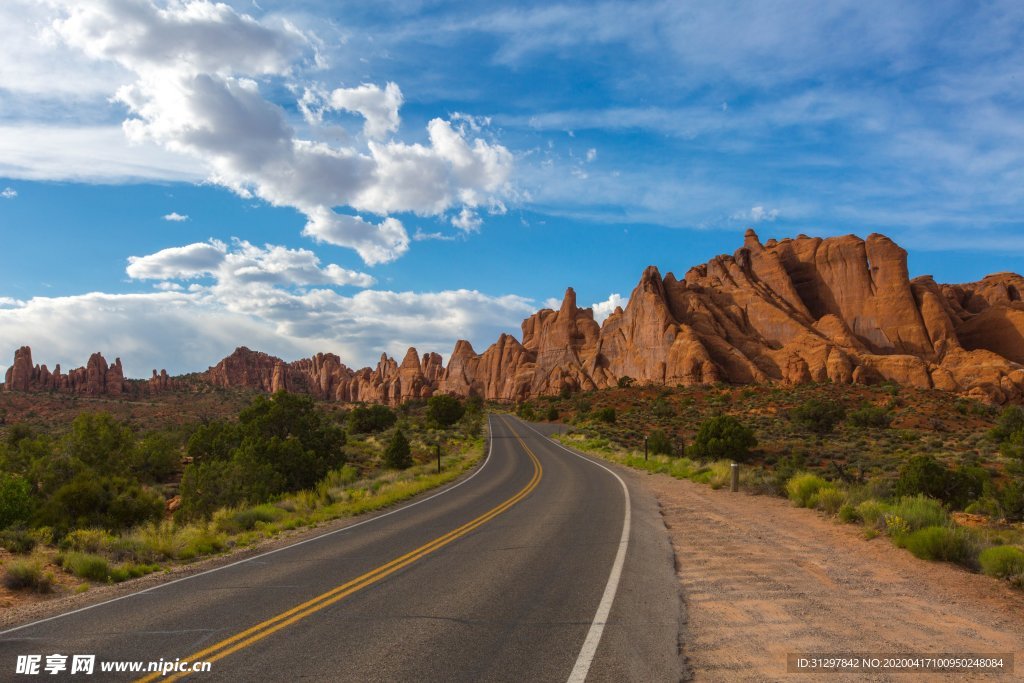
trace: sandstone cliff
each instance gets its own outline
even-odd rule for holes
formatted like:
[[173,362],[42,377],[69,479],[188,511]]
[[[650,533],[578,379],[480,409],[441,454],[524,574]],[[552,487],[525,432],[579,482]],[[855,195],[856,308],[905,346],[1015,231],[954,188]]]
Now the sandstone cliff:
[[98,352],[91,355],[86,365],[63,373],[59,364],[51,372],[45,364],[33,365],[31,347],[23,346],[15,352],[14,362],[7,370],[3,389],[7,391],[52,391],[90,396],[131,397],[153,394],[178,388],[179,383],[164,370],[159,373],[154,369],[150,381],[126,380],[120,358],[115,359],[114,364],[109,365],[103,356]]
[[[333,353],[291,362],[241,347],[201,376],[215,386],[303,392],[327,400],[397,404],[440,392],[513,402],[535,396],[615,386],[624,376],[640,383],[679,385],[768,382],[794,384],[811,382],[868,383],[891,381],[910,386],[960,392],[991,402],[1024,401],[1024,277],[1001,272],[967,285],[940,285],[928,276],[909,279],[906,252],[886,236],[782,239],[763,243],[751,229],[739,250],[690,269],[681,279],[652,267],[646,269],[626,304],[598,326],[591,310],[577,307],[575,291],[568,289],[558,310],[542,309],[522,322],[521,341],[504,333],[479,355],[467,341],[458,340],[445,368],[440,355],[410,348],[400,362],[383,354],[375,368],[349,369]],[[32,364],[30,349],[19,349],[6,377],[6,390],[52,389],[115,396],[127,387],[119,361],[109,367],[99,354],[66,375]],[[148,385],[153,392],[172,388],[175,380],[155,373]]]

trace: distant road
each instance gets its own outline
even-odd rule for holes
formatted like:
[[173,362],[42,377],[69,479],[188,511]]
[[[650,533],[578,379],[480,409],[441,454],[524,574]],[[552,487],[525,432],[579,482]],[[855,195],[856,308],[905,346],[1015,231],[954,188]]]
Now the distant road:
[[[490,418],[492,437],[488,459],[466,480],[407,505],[297,544],[77,612],[0,632],[0,680],[129,680],[145,678],[145,673],[100,673],[103,661],[209,661],[212,670],[187,676],[189,681],[568,681],[677,681],[681,675],[678,641],[680,614],[677,583],[664,527],[653,498],[633,483],[637,475],[613,469],[569,452],[540,434],[540,429],[507,415]],[[42,672],[49,654],[71,655],[96,654],[95,674],[52,675]],[[14,675],[19,655],[43,655],[39,677]],[[178,680],[174,674],[145,680]]]

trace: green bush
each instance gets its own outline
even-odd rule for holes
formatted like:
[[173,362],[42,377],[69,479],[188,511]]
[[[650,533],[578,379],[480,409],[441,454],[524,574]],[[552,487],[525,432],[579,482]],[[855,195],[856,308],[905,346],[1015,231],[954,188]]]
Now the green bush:
[[526,421],[533,421],[537,419],[537,415],[532,406],[529,402],[524,402],[517,407],[517,416]]
[[673,444],[669,436],[662,430],[654,430],[648,438],[647,445],[650,453],[653,454],[673,455]]
[[109,563],[107,559],[98,555],[79,552],[71,552],[61,556],[60,561],[63,568],[78,577],[97,582],[108,582],[111,573]]
[[453,425],[461,419],[465,413],[465,406],[457,397],[445,394],[439,394],[429,398],[427,402],[427,418],[433,423],[441,427],[449,427]]
[[596,410],[595,418],[600,421],[608,424],[612,424],[616,423],[617,417],[615,409],[612,407],[607,407]]
[[258,523],[269,523],[280,520],[286,514],[284,510],[269,504],[258,506],[230,512],[219,518],[215,515],[214,520],[215,528],[226,533],[233,534],[254,529]]
[[409,441],[401,430],[396,430],[385,450],[384,457],[384,462],[387,467],[397,469],[406,469],[412,465],[411,453]]
[[556,421],[560,418],[559,412],[555,406],[550,406],[547,410],[544,418],[548,421]]
[[826,513],[830,515],[836,515],[844,504],[846,500],[846,494],[841,490],[830,485],[820,489],[811,497],[809,506]]
[[704,459],[730,458],[738,462],[744,462],[749,458],[750,452],[758,443],[752,431],[732,416],[722,415],[708,419],[701,424],[692,445],[686,449],[689,456]]
[[57,490],[45,503],[39,513],[39,521],[43,524],[62,530],[93,527],[114,530],[126,529],[132,526],[159,519],[163,515],[165,504],[162,496],[124,477],[104,477],[92,476],[83,473]]
[[396,414],[386,406],[380,405],[368,405],[364,406],[357,406],[348,413],[348,423],[349,431],[353,433],[368,433],[384,431],[394,425],[397,419]]
[[620,388],[627,388],[632,386],[635,382],[634,378],[627,376],[623,376],[617,379],[617,386]]
[[32,551],[37,544],[37,538],[27,530],[23,528],[11,528],[0,533],[0,546],[13,553],[18,554],[26,554]]
[[891,513],[906,521],[911,531],[915,531],[930,526],[943,526],[949,524],[949,516],[940,501],[929,498],[922,495],[903,497],[892,506]]
[[839,520],[844,523],[854,523],[862,521],[856,507],[849,502],[845,502],[839,507],[838,514]]
[[796,475],[787,482],[787,494],[790,500],[800,507],[811,507],[812,503],[812,499],[820,490],[830,486],[828,482],[820,477],[809,473],[802,473]]
[[0,530],[5,529],[14,525],[27,523],[33,514],[35,505],[30,484],[25,478],[17,475],[0,472]]
[[943,561],[969,565],[974,562],[976,556],[974,543],[968,531],[960,527],[940,526],[928,526],[912,532],[896,540],[898,544],[907,549],[918,558],[935,561]]
[[970,502],[982,496],[989,477],[984,469],[975,467],[949,468],[930,455],[916,455],[901,466],[895,488],[895,495],[906,496],[920,494],[946,502],[956,509],[962,509]]
[[890,514],[893,507],[881,501],[873,499],[862,501],[856,508],[856,514],[865,524],[868,527],[879,531],[885,529],[885,521],[886,515]]
[[3,585],[12,590],[28,589],[40,593],[48,593],[52,589],[53,577],[49,572],[44,573],[40,562],[36,560],[16,560],[7,564],[4,569]]
[[1016,405],[1012,405],[1005,408],[1002,412],[995,427],[990,431],[990,435],[998,442],[1003,442],[1018,434],[1024,434],[1024,406]]
[[815,399],[811,399],[790,411],[790,418],[798,425],[807,430],[817,434],[827,434],[832,432],[837,424],[845,417],[845,407],[838,402]]
[[881,429],[888,428],[892,421],[892,416],[887,408],[863,404],[858,410],[854,411],[848,415],[847,420],[851,426],[865,428],[876,428]]
[[[312,488],[330,471],[342,465],[345,460],[345,434],[309,397],[279,392],[271,397],[259,396],[241,412],[237,424],[208,425],[197,431],[189,441],[189,451],[196,460],[185,468],[180,487],[182,504],[175,518],[182,521],[209,517],[217,508],[256,504],[285,492]],[[373,430],[383,423],[394,424],[396,415],[384,406],[359,406],[349,413],[350,426],[357,430]]]
[[979,557],[979,563],[983,572],[987,575],[1002,578],[1007,578],[1024,575],[1024,551],[1017,547],[1003,545],[988,548],[982,551]]

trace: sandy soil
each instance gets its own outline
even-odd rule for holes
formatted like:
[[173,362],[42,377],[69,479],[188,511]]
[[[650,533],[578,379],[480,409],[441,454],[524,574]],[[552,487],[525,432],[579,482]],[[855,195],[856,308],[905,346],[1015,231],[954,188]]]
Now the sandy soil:
[[[677,571],[687,605],[688,622],[683,637],[684,651],[696,681],[861,680],[1024,680],[1024,594],[1005,583],[946,564],[920,561],[882,537],[867,541],[860,526],[838,524],[812,511],[795,508],[787,500],[718,490],[659,474],[644,478],[660,502],[677,556]],[[870,674],[787,674],[787,652],[904,655],[911,653],[1014,653],[1017,671],[1008,675]]]

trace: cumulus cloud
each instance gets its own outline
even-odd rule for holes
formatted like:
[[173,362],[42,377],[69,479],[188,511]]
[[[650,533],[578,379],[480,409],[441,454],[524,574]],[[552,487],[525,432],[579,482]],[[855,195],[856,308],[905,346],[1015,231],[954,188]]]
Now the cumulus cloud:
[[0,191],[0,198],[7,199],[11,199],[16,198],[18,194],[17,191],[10,187],[6,187],[3,191]]
[[617,293],[613,293],[605,300],[591,304],[595,319],[600,325],[608,316],[612,314],[617,307],[621,307],[624,309],[629,300]]
[[188,220],[190,216],[186,215],[180,214],[176,212],[171,212],[171,213],[164,215],[163,218],[165,221],[174,222],[183,222]]
[[[427,126],[429,145],[382,139],[398,129],[402,93],[395,83],[338,88],[325,97],[312,84],[305,84],[300,104],[315,134],[324,110],[346,110],[363,116],[366,147],[338,146],[298,136],[285,108],[263,96],[260,83],[275,78],[298,90],[296,71],[317,61],[314,42],[289,23],[260,22],[225,5],[196,0],[173,3],[162,9],[148,0],[99,0],[86,4],[67,4],[65,16],[54,23],[54,30],[65,42],[95,59],[112,61],[134,74],[135,80],[117,90],[116,99],[132,113],[122,127],[130,140],[137,143],[155,142],[167,149],[201,160],[212,180],[246,197],[257,196],[273,205],[293,207],[308,217],[303,233],[317,240],[354,249],[368,265],[393,261],[409,249],[409,236],[395,212],[439,217],[452,210],[500,207],[509,187],[513,159],[506,147],[479,137],[469,138],[474,127],[434,118]],[[336,211],[339,206],[380,217],[378,222]]]
[[223,242],[216,240],[169,248],[144,256],[129,256],[126,271],[130,278],[142,280],[186,280],[209,276],[216,280],[216,285],[223,288],[250,287],[254,285],[291,286],[324,285],[370,287],[376,280],[367,274],[345,269],[333,263],[321,268],[319,258],[311,251],[304,249],[291,249],[274,245],[266,245],[262,248],[235,238],[231,249]]
[[780,214],[779,210],[774,208],[768,209],[761,205],[757,205],[752,207],[749,211],[740,211],[735,213],[730,217],[736,220],[750,221],[755,223],[766,222],[774,222]]
[[329,102],[331,108],[360,114],[365,118],[364,133],[368,138],[383,139],[390,133],[398,132],[400,123],[399,110],[403,102],[403,97],[399,87],[390,81],[383,90],[375,84],[363,84],[354,88],[338,88],[331,92]]

